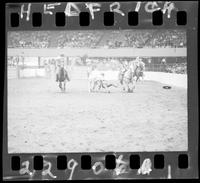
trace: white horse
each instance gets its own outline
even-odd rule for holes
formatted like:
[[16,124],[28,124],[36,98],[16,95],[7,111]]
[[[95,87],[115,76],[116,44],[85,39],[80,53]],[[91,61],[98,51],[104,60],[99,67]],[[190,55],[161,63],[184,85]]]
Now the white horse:
[[119,72],[119,79],[120,83],[123,88],[123,90],[129,93],[132,93],[134,91],[136,84],[136,80],[134,78],[135,75],[134,75],[136,68],[137,67],[133,64],[130,64],[126,69]]

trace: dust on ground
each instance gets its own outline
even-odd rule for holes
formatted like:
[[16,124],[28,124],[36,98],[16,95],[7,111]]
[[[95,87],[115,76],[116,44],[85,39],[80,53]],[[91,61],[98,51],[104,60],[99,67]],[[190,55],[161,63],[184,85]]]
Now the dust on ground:
[[31,78],[27,79],[12,79],[8,80],[8,149],[9,153],[64,152],[101,152],[114,151],[118,152],[131,151],[182,151],[187,150],[187,145],[188,141],[187,136],[188,123],[187,116],[187,90],[182,88],[173,87],[170,89],[163,89],[161,83],[150,81],[143,81],[138,83],[134,93],[125,93],[118,89],[111,89],[111,93],[89,93],[87,89],[87,80],[74,80],[67,83],[66,92],[61,92],[55,81],[44,78]]

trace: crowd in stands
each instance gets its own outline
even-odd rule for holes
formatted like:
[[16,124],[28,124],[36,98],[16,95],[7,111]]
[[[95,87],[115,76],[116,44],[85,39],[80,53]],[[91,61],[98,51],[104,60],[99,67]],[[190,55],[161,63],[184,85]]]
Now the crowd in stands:
[[45,32],[43,31],[26,31],[22,32],[9,32],[8,35],[8,47],[17,48],[48,48],[49,46],[49,40],[51,39],[51,35],[50,32],[46,31]]
[[[125,38],[126,42],[125,43],[125,47],[130,47],[139,48],[148,46],[146,44],[146,43],[148,40],[152,38],[153,40],[154,38],[152,36],[154,32],[152,31],[138,31],[134,34],[130,33],[132,32],[127,32],[127,34],[125,34]],[[153,45],[152,46],[153,48]]]
[[66,47],[81,48],[97,48],[101,47],[114,48],[131,47],[135,48],[152,47],[150,48],[159,47],[186,47],[186,32],[181,30],[143,30],[141,31],[137,30],[107,31],[94,31],[89,31],[26,31],[8,32],[8,47],[11,48],[62,48]]
[[57,45],[59,48],[68,47],[73,47],[80,48],[84,47],[89,48],[94,48],[98,42],[98,41],[102,35],[98,32],[93,32],[87,31],[89,32],[84,32],[78,31],[80,32],[64,32],[60,33],[60,34],[57,38]]
[[166,70],[166,71],[170,73],[185,74],[187,73],[187,64],[185,63],[175,63],[177,64],[173,64],[167,65]]
[[186,47],[186,33],[184,31],[172,30],[171,31],[167,30],[165,31],[160,31],[156,32],[153,36],[153,39],[149,39],[146,44],[147,47]]

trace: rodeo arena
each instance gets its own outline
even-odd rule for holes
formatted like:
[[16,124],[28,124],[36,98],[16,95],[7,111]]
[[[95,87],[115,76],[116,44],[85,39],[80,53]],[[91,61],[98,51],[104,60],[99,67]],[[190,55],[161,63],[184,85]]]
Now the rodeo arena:
[[186,31],[180,30],[98,30],[54,31],[23,31],[7,32],[7,80],[8,102],[8,153],[71,152],[103,152],[114,151],[118,152],[129,151],[186,151],[188,147],[187,130],[187,52]]

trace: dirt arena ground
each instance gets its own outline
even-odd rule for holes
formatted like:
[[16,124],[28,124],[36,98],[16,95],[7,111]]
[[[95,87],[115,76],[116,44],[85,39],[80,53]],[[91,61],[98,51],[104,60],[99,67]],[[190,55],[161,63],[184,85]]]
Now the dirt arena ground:
[[8,147],[9,153],[64,152],[93,152],[116,151],[120,152],[127,151],[180,151],[187,150],[187,89],[173,87],[170,89],[163,89],[161,83],[150,81],[139,82],[134,93],[124,93],[119,89],[114,89],[109,93],[87,93],[87,80],[73,80],[67,84],[67,90],[64,94],[58,89],[56,81],[45,78],[32,78],[27,79],[8,79]]

